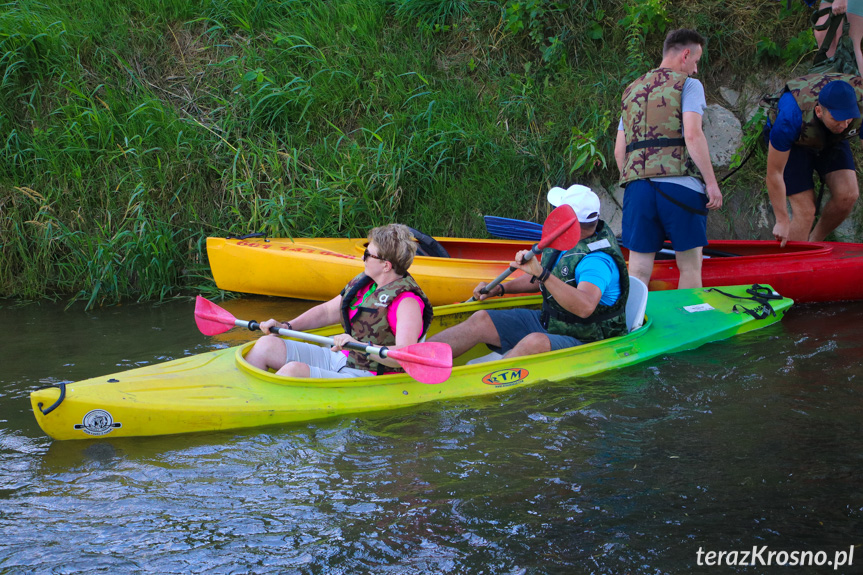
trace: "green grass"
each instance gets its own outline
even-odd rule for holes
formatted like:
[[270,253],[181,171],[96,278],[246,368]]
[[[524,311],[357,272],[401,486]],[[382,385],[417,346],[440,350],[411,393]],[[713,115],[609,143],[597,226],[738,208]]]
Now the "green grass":
[[[359,236],[372,226],[397,220],[438,235],[483,235],[482,214],[541,219],[546,189],[591,177],[611,186],[616,177],[612,151],[620,96],[626,82],[657,63],[662,39],[669,27],[696,26],[711,39],[701,75],[710,92],[724,82],[737,85],[752,74],[755,64],[782,72],[792,65],[781,57],[756,51],[760,39],[800,48],[807,15],[801,10],[787,12],[773,0],[737,4],[702,0],[683,6],[665,0],[585,1],[377,0],[91,0],[18,0],[4,4],[0,21],[0,297],[72,297],[93,306],[129,299],[165,298],[206,281],[205,236],[264,232],[272,236]],[[761,189],[754,169],[734,184],[741,190]]]

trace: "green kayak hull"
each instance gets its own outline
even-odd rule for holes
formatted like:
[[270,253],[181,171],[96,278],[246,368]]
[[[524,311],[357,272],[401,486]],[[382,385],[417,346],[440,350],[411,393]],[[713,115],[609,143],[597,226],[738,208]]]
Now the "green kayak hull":
[[[764,314],[746,313],[760,306],[755,301],[734,299],[711,288],[650,292],[645,325],[624,336],[538,355],[471,364],[466,361],[489,353],[483,344],[456,360],[450,379],[438,385],[423,384],[402,373],[355,379],[299,379],[277,376],[250,366],[243,358],[251,343],[32,392],[31,402],[37,421],[46,434],[55,439],[92,439],[102,437],[128,437],[238,429],[327,418],[347,414],[402,408],[428,402],[494,394],[542,382],[566,380],[576,389],[579,378],[625,367],[663,355],[690,349],[777,323],[793,302],[785,297],[770,301],[772,312]],[[437,307],[431,334],[463,321],[477,310],[540,306],[538,296],[506,298]],[[748,298],[747,285],[721,288],[727,294]],[[341,331],[335,326],[317,331],[329,336]]]

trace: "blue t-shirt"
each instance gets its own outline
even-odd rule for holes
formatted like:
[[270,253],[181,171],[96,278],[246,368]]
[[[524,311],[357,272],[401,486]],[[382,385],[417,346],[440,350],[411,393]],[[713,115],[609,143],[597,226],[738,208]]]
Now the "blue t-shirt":
[[[791,92],[786,92],[780,97],[777,107],[777,116],[775,121],[772,125],[768,124],[769,130],[769,140],[773,147],[778,151],[784,152],[790,150],[792,145],[799,139],[803,124],[802,112],[796,100]],[[863,131],[861,131],[861,139],[863,139]]]
[[619,271],[612,257],[602,252],[594,252],[583,257],[576,267],[575,274],[575,284],[586,281],[598,287],[602,293],[600,304],[605,305],[612,305],[617,301],[621,293],[620,278]]

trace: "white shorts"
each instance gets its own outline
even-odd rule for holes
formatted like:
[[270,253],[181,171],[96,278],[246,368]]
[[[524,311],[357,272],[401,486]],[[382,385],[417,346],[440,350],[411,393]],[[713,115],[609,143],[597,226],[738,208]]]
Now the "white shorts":
[[346,367],[347,356],[341,352],[334,352],[327,348],[312,344],[285,339],[287,355],[286,363],[293,361],[304,363],[310,367],[310,378],[341,378],[364,377],[376,375],[369,371]]

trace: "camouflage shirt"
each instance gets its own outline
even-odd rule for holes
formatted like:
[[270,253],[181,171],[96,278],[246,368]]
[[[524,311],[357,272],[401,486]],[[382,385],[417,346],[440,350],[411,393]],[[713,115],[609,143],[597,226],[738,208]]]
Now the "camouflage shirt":
[[702,177],[687,151],[683,134],[682,91],[688,76],[665,68],[659,68],[649,72],[629,85],[624,92],[622,99],[622,120],[626,144],[626,154],[620,181],[622,185],[635,180],[654,177],[689,176]]

